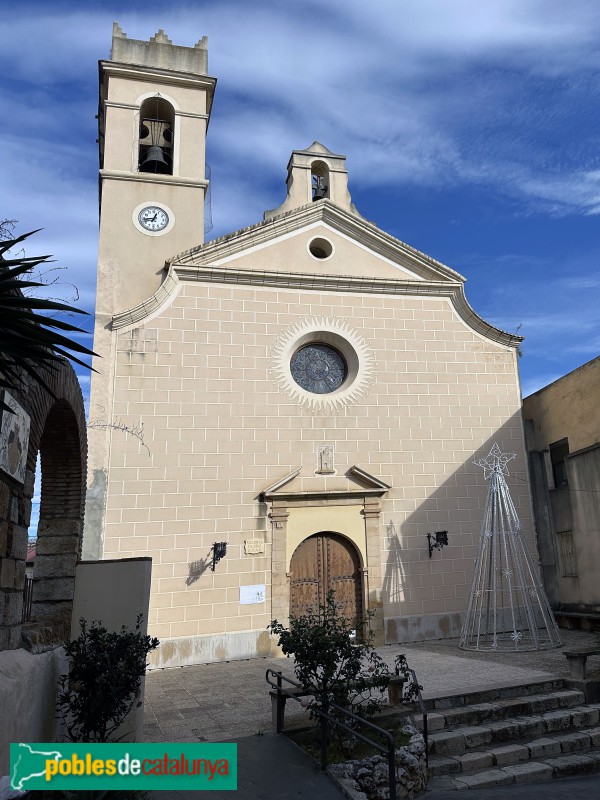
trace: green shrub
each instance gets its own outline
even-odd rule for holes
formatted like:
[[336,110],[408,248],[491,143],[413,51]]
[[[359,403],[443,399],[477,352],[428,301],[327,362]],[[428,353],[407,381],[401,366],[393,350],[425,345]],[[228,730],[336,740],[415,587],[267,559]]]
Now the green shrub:
[[405,682],[403,692],[403,698],[404,702],[412,702],[416,701],[419,695],[419,691],[424,687],[417,682],[408,664],[405,654],[398,654],[395,659],[395,671],[396,675],[405,677]]
[[[346,619],[339,614],[333,590],[327,596],[324,604],[304,616],[290,616],[289,629],[274,619],[267,628],[279,638],[278,642],[285,656],[294,658],[294,670],[297,680],[306,689],[314,693],[314,706],[330,714],[331,702],[363,717],[369,717],[381,710],[390,678],[388,667],[377,653],[372,643],[372,633],[369,624],[373,614],[369,612],[361,623],[364,632],[363,638],[358,640],[352,636],[352,627]],[[339,733],[339,737],[342,742],[347,734]]]
[[124,625],[119,632],[109,631],[98,621],[93,621],[89,627],[84,619],[80,619],[80,633],[78,638],[64,645],[69,662],[68,672],[59,678],[60,689],[56,705],[57,715],[65,724],[68,740],[73,742],[102,743],[113,741],[112,737],[134,707],[142,705],[139,697],[142,681],[146,670],[148,654],[159,646],[158,639],[149,637],[141,632],[142,615],[138,615],[134,630],[128,630]]

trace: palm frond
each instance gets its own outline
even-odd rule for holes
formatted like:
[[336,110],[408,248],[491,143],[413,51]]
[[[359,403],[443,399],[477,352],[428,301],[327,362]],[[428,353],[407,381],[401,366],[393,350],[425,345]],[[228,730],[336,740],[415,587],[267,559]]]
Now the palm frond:
[[[79,356],[94,356],[93,351],[59,332],[76,333],[87,333],[83,329],[62,320],[46,316],[43,312],[62,312],[72,314],[88,314],[84,311],[55,300],[48,300],[23,294],[23,289],[44,287],[44,282],[27,278],[37,266],[52,263],[49,255],[33,257],[20,256],[7,258],[3,256],[38,231],[32,231],[18,237],[0,241],[0,389],[24,388],[26,376],[35,380],[54,397],[47,381],[51,373],[57,369],[60,362],[67,359],[81,366],[92,369]],[[0,407],[9,410],[7,406],[0,401]]]

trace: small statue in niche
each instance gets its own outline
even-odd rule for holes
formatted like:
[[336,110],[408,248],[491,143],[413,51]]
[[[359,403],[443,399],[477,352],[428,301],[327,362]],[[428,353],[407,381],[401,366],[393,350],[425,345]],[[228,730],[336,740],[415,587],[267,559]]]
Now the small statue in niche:
[[330,445],[326,445],[319,447],[318,456],[317,474],[334,474],[334,448]]

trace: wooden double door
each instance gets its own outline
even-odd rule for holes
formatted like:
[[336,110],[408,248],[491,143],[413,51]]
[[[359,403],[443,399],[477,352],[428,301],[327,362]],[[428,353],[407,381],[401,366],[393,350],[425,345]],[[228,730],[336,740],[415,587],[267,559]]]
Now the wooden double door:
[[339,613],[345,617],[351,627],[360,635],[359,622],[363,615],[362,602],[362,579],[359,554],[352,543],[338,534],[331,532],[321,532],[306,539],[298,546],[292,557],[290,569],[290,616],[305,616],[311,609],[317,611],[320,605],[324,604],[328,592],[333,590]]

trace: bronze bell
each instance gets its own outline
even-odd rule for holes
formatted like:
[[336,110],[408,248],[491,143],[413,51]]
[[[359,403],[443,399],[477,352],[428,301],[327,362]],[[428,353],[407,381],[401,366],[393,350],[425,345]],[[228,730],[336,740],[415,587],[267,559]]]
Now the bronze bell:
[[323,178],[319,176],[313,176],[313,202],[327,197],[327,188],[324,184]]
[[148,149],[146,156],[140,167],[141,171],[165,174],[169,172],[169,166],[164,157],[163,148],[158,145],[151,145]]

